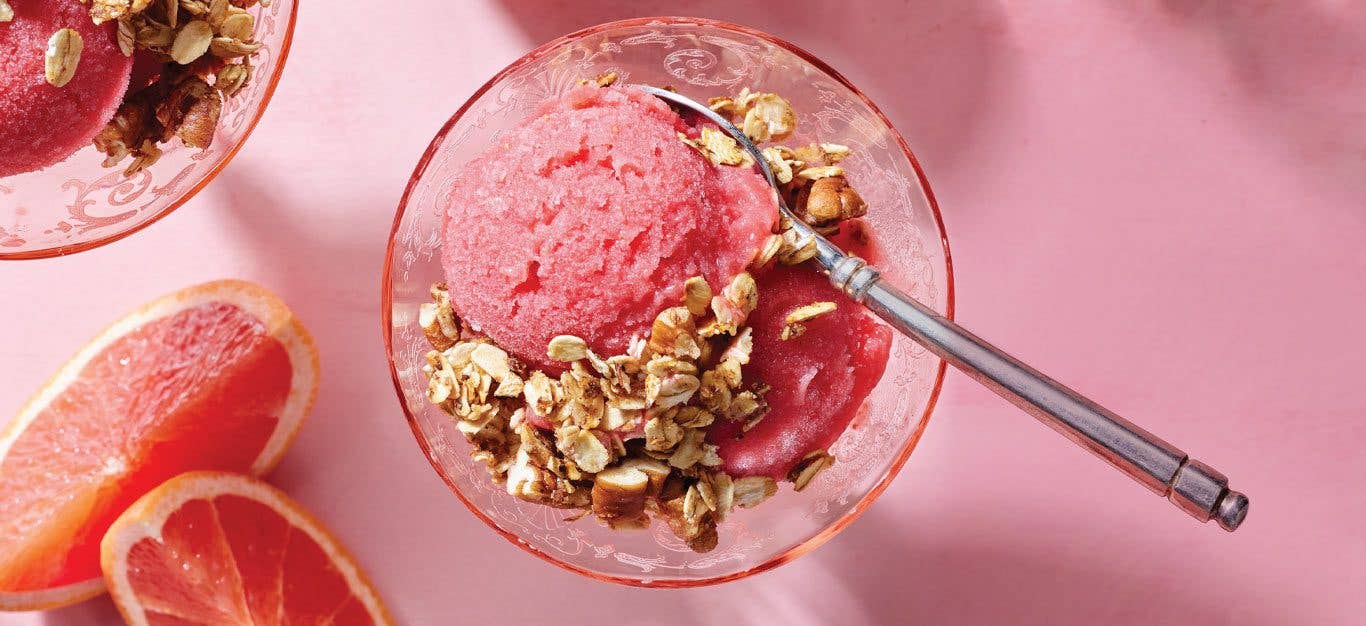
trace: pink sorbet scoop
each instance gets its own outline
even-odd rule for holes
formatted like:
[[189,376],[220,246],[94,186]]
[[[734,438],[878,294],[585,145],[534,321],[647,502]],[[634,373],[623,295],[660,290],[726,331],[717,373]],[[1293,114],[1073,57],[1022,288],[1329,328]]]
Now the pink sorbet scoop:
[[680,303],[683,282],[700,274],[718,289],[744,268],[778,217],[772,190],[753,169],[712,165],[680,140],[677,133],[690,130],[680,116],[655,97],[631,87],[578,87],[541,105],[529,121],[501,136],[491,149],[475,158],[452,185],[445,218],[442,259],[452,301],[459,314],[510,352],[532,364],[558,368],[546,358],[546,345],[555,334],[582,336],[602,356],[624,353],[633,334],[645,337],[658,311]]
[[[744,378],[761,381],[771,387],[764,397],[770,408],[768,414],[748,432],[741,433],[741,423],[718,419],[709,430],[708,439],[718,446],[726,471],[734,476],[765,475],[780,479],[809,452],[827,448],[840,436],[881,378],[889,358],[893,332],[832,286],[825,276],[811,268],[776,265],[757,278],[760,296],[757,308],[747,319],[754,335],[753,358],[744,368]],[[787,315],[796,308],[821,301],[834,302],[837,310],[804,322],[805,332],[786,340],[781,338]]]
[[[0,23],[0,177],[38,170],[60,162],[90,143],[116,111],[129,84],[132,59],[123,55],[117,46],[114,23],[92,24],[88,5],[76,0],[9,0],[14,16],[12,22]],[[61,28],[73,29],[82,36],[83,48],[74,77],[64,87],[55,87],[45,80],[45,56],[49,39]]]

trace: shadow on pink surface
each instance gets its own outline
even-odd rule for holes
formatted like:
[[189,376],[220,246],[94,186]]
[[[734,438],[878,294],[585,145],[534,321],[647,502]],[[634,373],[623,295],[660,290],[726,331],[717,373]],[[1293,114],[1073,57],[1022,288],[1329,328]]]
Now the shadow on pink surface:
[[949,167],[975,133],[994,100],[1003,73],[1001,65],[1009,61],[1001,44],[1006,26],[1001,7],[995,0],[924,0],[894,9],[911,17],[895,20],[878,19],[891,9],[889,3],[859,0],[839,4],[839,19],[832,22],[830,8],[762,2],[644,0],[630,3],[610,0],[557,0],[550,2],[499,1],[502,7],[536,45],[598,23],[643,16],[674,15],[719,19],[765,31],[803,47],[845,75],[884,111],[930,170]]
[[47,611],[42,614],[43,623],[52,626],[92,625],[111,625],[124,623],[116,607],[108,595],[104,595],[72,606]]
[[[1206,0],[1163,0],[1168,15],[1211,38],[1225,56],[1239,98],[1247,99],[1250,120],[1263,130],[1273,149],[1296,161],[1296,172],[1315,177],[1313,182],[1359,202],[1366,194],[1366,178],[1360,175],[1366,156],[1360,149],[1366,142],[1366,108],[1342,94],[1359,91],[1366,82],[1366,14],[1358,3],[1321,0],[1298,2],[1219,3]],[[1355,158],[1343,159],[1343,153],[1356,152]],[[1358,203],[1353,210],[1364,216]]]
[[[860,530],[842,535],[833,547],[810,556],[819,563],[865,613],[868,624],[995,624],[1036,625],[1078,623],[1082,616],[1090,623],[1205,624],[1239,623],[1254,626],[1286,623],[1287,618],[1243,572],[1228,572],[1227,577],[1238,581],[1239,597],[1203,592],[1198,579],[1182,585],[1178,577],[1131,570],[1121,552],[1079,552],[1070,541],[1058,541],[1063,534],[1050,531],[1049,537],[1032,542],[983,519],[962,520],[955,535],[918,533],[907,520],[876,506],[855,525]],[[1078,528],[1075,545],[1100,544],[1108,529]],[[1218,530],[1210,529],[1210,540],[1226,540]],[[1003,516],[999,524],[1011,523]]]

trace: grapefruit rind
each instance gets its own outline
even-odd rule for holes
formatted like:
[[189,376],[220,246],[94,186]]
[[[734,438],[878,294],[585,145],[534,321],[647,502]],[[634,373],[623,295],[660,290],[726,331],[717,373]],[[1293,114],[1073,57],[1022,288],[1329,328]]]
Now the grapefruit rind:
[[189,501],[231,495],[247,498],[265,505],[283,517],[294,529],[303,531],[328,555],[333,565],[346,580],[350,590],[363,605],[376,624],[388,626],[394,622],[371,582],[342,544],[311,514],[275,487],[248,476],[224,472],[188,472],[171,479],[144,495],[116,520],[101,542],[101,565],[111,596],[128,625],[145,626],[149,623],[128,579],[126,557],[137,542],[148,537],[161,541],[163,527],[169,517]]
[[[277,339],[288,353],[293,370],[291,390],[281,411],[277,427],[250,469],[253,475],[262,476],[273,470],[293,440],[316,399],[318,389],[319,357],[311,335],[280,298],[260,285],[247,281],[230,279],[209,282],[183,289],[150,302],[112,324],[85,345],[40,388],[0,433],[0,463],[4,460],[11,446],[41,412],[112,342],[150,322],[202,304],[221,302],[235,305],[265,326],[267,335]],[[0,591],[0,611],[42,610],[71,605],[96,596],[104,591],[104,581],[97,577],[85,581],[42,590],[18,592]]]

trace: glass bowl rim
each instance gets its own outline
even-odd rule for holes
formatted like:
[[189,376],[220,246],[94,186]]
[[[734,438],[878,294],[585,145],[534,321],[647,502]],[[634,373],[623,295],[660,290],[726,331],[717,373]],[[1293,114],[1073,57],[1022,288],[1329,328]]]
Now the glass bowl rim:
[[78,243],[52,246],[19,252],[0,252],[0,261],[44,259],[74,254],[95,249],[125,238],[142,230],[161,220],[186,203],[216,178],[234,158],[249,138],[268,107],[280,80],[292,46],[300,0],[288,0],[291,5],[290,15],[278,53],[278,61],[263,91],[259,109],[248,122],[245,130],[237,142],[228,148],[223,157],[214,167],[204,173],[197,182],[156,214],[125,230]]
[[392,295],[393,279],[391,271],[395,257],[395,244],[412,193],[449,133],[475,102],[511,73],[569,42],[612,29],[659,24],[684,26],[695,25],[728,30],[755,37],[795,55],[818,69],[851,91],[889,130],[911,165],[918,183],[926,198],[937,230],[945,267],[945,317],[953,320],[955,309],[953,267],[947,235],[940,210],[922,167],[902,136],[869,98],[840,73],[803,48],[768,33],[726,21],[678,16],[655,16],[619,20],[598,24],[558,37],[535,48],[509,64],[478,88],[439,130],[419,160],[399,202],[386,247],[381,286],[381,332],[392,381],[404,416],[423,454],[441,479],[474,516],[506,540],[540,559],[571,572],[599,581],[649,588],[685,588],[706,586],[743,579],[772,569],[798,558],[825,543],[850,525],[882,494],[899,473],[923,434],[941,393],[946,367],[944,360],[938,364],[928,400],[914,433],[906,440],[881,479],[849,511],[816,534],[755,566],[725,575],[692,579],[640,578],[601,573],[554,557],[524,542],[514,533],[502,528],[470,501],[433,456],[427,440],[406,400],[393,355]]

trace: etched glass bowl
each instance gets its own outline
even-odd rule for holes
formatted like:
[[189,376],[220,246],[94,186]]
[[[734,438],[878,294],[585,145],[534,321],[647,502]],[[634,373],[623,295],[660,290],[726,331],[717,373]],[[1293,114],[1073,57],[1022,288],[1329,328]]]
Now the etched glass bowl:
[[256,18],[256,39],[264,45],[252,58],[255,73],[248,86],[234,97],[226,99],[211,147],[204,150],[184,147],[177,138],[162,147],[165,153],[153,166],[129,177],[122,174],[130,159],[110,169],[102,166],[103,154],[89,146],[64,161],[40,171],[0,179],[0,260],[42,258],[70,254],[95,248],[130,235],[174,211],[210,182],[239,150],[262,115],[278,83],[293,39],[297,0],[278,0],[250,9]]
[[738,579],[784,564],[826,541],[856,518],[885,488],[905,462],[924,429],[941,385],[944,363],[909,340],[897,337],[886,373],[854,423],[831,449],[838,462],[799,494],[782,482],[777,496],[754,509],[737,511],[719,529],[720,543],[712,553],[694,554],[659,521],[646,531],[613,531],[588,518],[566,523],[566,512],[523,502],[508,496],[468,454],[469,447],[449,417],[425,401],[424,354],[430,349],[416,318],[419,305],[429,300],[429,285],[443,279],[439,256],[442,197],[466,162],[529,114],[537,102],[608,70],[619,72],[622,81],[672,86],[694,98],[733,93],[744,87],[779,93],[791,100],[799,115],[799,132],[785,144],[796,146],[816,140],[850,145],[855,155],[843,162],[851,181],[869,202],[872,231],[885,253],[884,274],[940,313],[952,315],[952,281],[947,244],[938,210],[925,178],[909,149],[884,117],[855,87],[812,55],[776,37],[733,24],[690,18],[647,18],[605,24],[562,37],[527,54],[490,80],[446,123],[419,162],[398,208],[389,243],[382,285],[383,332],[395,386],[412,432],[436,471],[472,512],[505,538],[549,562],[596,579],[641,586],[674,587],[703,585]]

